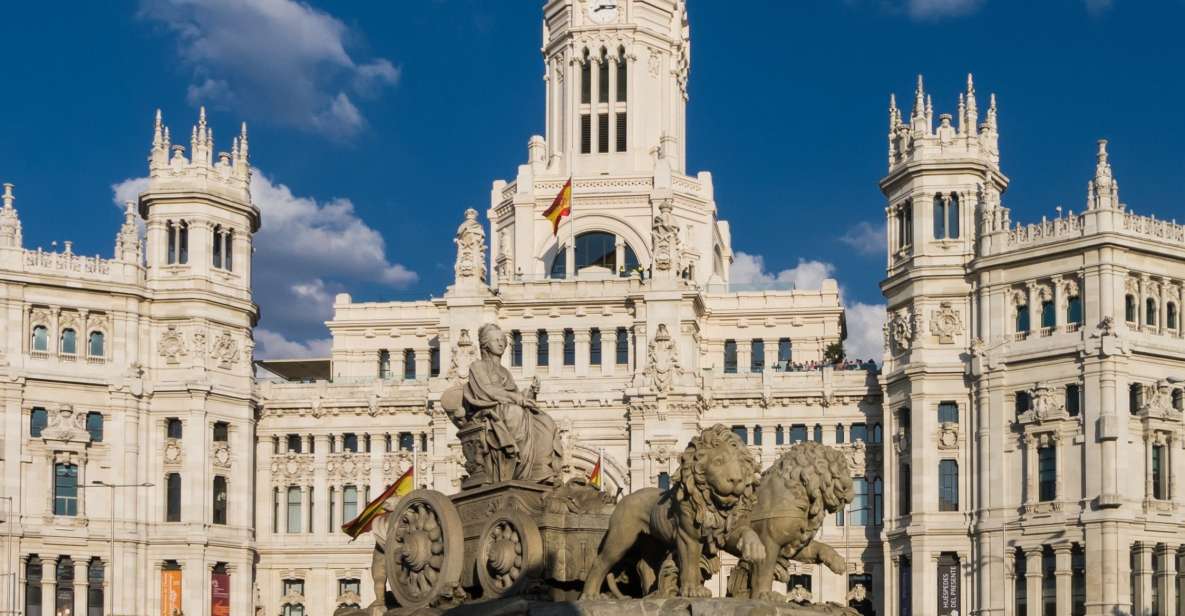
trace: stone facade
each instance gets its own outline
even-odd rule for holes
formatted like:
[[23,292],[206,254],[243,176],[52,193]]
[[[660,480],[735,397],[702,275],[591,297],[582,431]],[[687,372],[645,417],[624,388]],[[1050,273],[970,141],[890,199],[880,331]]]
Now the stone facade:
[[[496,322],[512,336],[504,364],[560,424],[566,477],[585,475],[603,455],[606,488],[624,493],[669,481],[681,449],[703,426],[732,425],[766,467],[792,442],[810,439],[844,451],[856,480],[856,500],[844,516],[832,516],[817,535],[851,560],[846,577],[810,565],[792,571],[783,589],[798,600],[857,602],[878,614],[934,614],[955,589],[960,614],[1079,614],[1180,613],[1177,542],[1184,521],[1179,490],[1184,346],[1180,320],[1183,226],[1134,214],[1122,204],[1103,142],[1085,210],[1030,225],[1013,224],[1005,206],[994,98],[981,124],[973,83],[960,98],[957,116],[937,117],[920,82],[908,122],[890,106],[889,173],[880,183],[889,207],[884,370],[852,362],[824,365],[825,350],[847,334],[837,283],[828,279],[819,289],[744,289],[730,283],[731,234],[717,207],[711,175],[685,171],[685,109],[691,45],[682,0],[550,0],[544,7],[546,135],[532,137],[514,180],[494,182],[487,211],[466,210],[455,235],[454,281],[440,298],[409,302],[356,302],[343,293],[334,303],[331,358],[259,362],[252,372],[250,249],[260,216],[250,201],[246,129],[217,157],[203,113],[186,153],[156,120],[147,191],[127,211],[111,259],[23,248],[13,189],[6,185],[0,217],[0,370],[2,490],[19,514],[8,517],[21,606],[39,592],[43,615],[56,607],[86,610],[90,573],[118,613],[161,613],[170,594],[187,615],[211,614],[211,582],[228,574],[234,614],[329,614],[336,606],[370,604],[370,536],[351,543],[339,527],[413,464],[418,485],[453,493],[463,477],[461,447],[440,403],[443,392],[467,376],[481,323]],[[555,230],[541,214],[570,179],[573,211]],[[719,595],[732,563],[707,583]]]

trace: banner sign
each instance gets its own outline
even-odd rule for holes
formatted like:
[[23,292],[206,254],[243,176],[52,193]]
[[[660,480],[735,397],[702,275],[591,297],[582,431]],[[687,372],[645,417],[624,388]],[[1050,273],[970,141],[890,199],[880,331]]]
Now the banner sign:
[[178,569],[167,569],[162,570],[161,603],[161,616],[175,616],[181,613],[182,607],[181,592],[182,594],[182,571]]
[[938,615],[943,616],[959,616],[961,608],[960,568],[958,560],[952,557],[944,557],[939,560],[937,567],[938,575]]
[[230,575],[225,573],[213,573],[211,579],[211,616],[230,616]]

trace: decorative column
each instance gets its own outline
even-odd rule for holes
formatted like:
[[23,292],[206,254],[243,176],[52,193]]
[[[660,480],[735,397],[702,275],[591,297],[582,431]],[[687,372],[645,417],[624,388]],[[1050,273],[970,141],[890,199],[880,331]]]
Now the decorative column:
[[1025,491],[1022,501],[1027,508],[1033,505],[1036,501],[1037,479],[1037,451],[1038,439],[1029,434],[1023,434],[1021,438],[1025,459],[1024,471],[1025,475],[1024,479]]
[[1147,295],[1150,278],[1149,274],[1141,274],[1138,280],[1138,292],[1136,304],[1136,311],[1137,317],[1136,330],[1140,331],[1144,329],[1144,324],[1146,319],[1145,302]]
[[1056,616],[1043,614],[1042,589],[1042,582],[1043,572],[1042,567],[1043,545],[1023,547],[1026,560],[1026,572],[1027,616]]
[[1160,544],[1156,546],[1158,552],[1159,570],[1155,572],[1157,588],[1160,599],[1160,616],[1172,616],[1177,612],[1176,601],[1177,555],[1175,546]]
[[1135,568],[1133,574],[1134,584],[1132,590],[1133,615],[1151,615],[1153,574],[1152,567],[1152,545],[1144,542],[1138,542],[1132,545],[1132,550],[1135,556]]
[[[574,329],[575,351],[575,374],[578,376],[588,376],[590,365],[590,344],[591,334],[589,330],[585,329]],[[604,361],[604,355],[603,334],[602,337],[602,364]]]
[[768,338],[763,340],[764,354],[764,364],[765,370],[771,371],[776,368],[778,348],[778,339],[776,338],[770,339]]
[[[74,607],[73,614],[78,615],[82,615],[87,614],[87,596],[88,566],[90,557],[85,555],[72,556],[74,572],[73,588],[74,594]],[[109,570],[104,570],[105,577],[109,576]]]
[[[1051,278],[1054,296],[1055,316],[1055,331],[1062,331],[1066,323],[1066,302],[1063,276],[1057,275]],[[1060,607],[1061,603],[1059,601],[1059,611],[1061,611]]]
[[522,340],[522,375],[526,377],[530,377],[535,375],[537,359],[537,333],[533,330],[525,330],[521,332]]
[[431,351],[430,346],[426,344],[414,349],[415,353],[415,374],[416,380],[426,380],[430,378],[431,370]]
[[548,374],[551,376],[560,376],[563,366],[563,328],[557,329],[548,329]]
[[57,560],[42,560],[42,614],[53,613],[56,609]]
[[1037,283],[1033,281],[1026,283],[1027,295],[1027,306],[1029,317],[1029,335],[1039,330],[1041,325],[1039,305],[1040,301],[1040,295]]
[[388,349],[388,356],[391,369],[391,378],[394,380],[403,380],[405,372],[405,357],[402,349]]
[[[327,533],[329,518],[329,486],[326,467],[329,445],[329,436],[325,434],[313,435],[314,451],[313,477],[315,493],[319,495],[324,504],[320,507],[314,507],[314,518],[313,522],[314,534],[319,535]],[[372,449],[374,445],[372,441]]]
[[1060,543],[1053,546],[1055,554],[1056,599],[1057,607],[1057,616],[1070,616],[1072,604],[1072,555],[1073,545],[1069,543]]
[[751,372],[751,340],[738,338],[736,339],[737,357],[737,374],[745,374]]

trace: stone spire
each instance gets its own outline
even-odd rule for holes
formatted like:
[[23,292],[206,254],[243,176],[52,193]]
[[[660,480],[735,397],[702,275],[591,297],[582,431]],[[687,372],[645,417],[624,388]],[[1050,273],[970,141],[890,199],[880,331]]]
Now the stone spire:
[[115,259],[125,262],[139,264],[142,259],[142,241],[136,221],[135,204],[131,201],[125,201],[124,221],[116,237],[115,244]]
[[232,140],[231,152],[219,152],[215,165],[213,129],[208,125],[205,108],[201,106],[197,124],[192,127],[190,141],[190,157],[185,157],[185,148],[180,145],[172,146],[168,125],[164,124],[160,110],[156,111],[149,161],[150,178],[166,177],[179,178],[188,177],[213,179],[243,189],[249,189],[250,170],[246,124],[242,123],[240,134]]
[[1087,209],[1112,209],[1121,207],[1118,195],[1118,183],[1113,177],[1107,150],[1108,141],[1101,138],[1098,142],[1098,149],[1096,155],[1096,167],[1095,176],[1088,184]]
[[0,211],[0,247],[20,248],[22,244],[22,237],[21,224],[16,210],[13,206],[15,198],[13,194],[13,183],[3,183],[3,207]]
[[967,90],[965,96],[965,109],[960,109],[960,132],[968,136],[973,136],[977,135],[978,114],[976,96],[972,74],[968,72],[967,81]]

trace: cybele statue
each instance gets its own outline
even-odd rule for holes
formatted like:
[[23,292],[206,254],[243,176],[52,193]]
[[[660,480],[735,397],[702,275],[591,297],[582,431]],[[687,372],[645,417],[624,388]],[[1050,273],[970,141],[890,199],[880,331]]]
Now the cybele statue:
[[[522,391],[500,360],[508,342],[499,326],[489,323],[478,330],[481,358],[469,364],[467,378],[442,394],[441,405],[456,426],[466,464],[460,492],[450,495],[422,488],[383,503],[387,513],[375,523],[376,545],[372,573],[377,601],[365,610],[340,608],[334,616],[462,614],[610,616],[645,613],[760,614],[764,615],[857,614],[841,605],[794,602],[773,590],[774,579],[786,582],[789,560],[822,565],[841,573],[847,565],[834,549],[814,539],[825,518],[852,500],[852,484],[846,456],[816,442],[793,445],[763,474],[754,455],[728,427],[714,424],[690,440],[680,458],[680,466],[668,489],[642,488],[620,499],[578,480],[562,481],[562,445],[555,422],[537,403],[538,384]],[[728,597],[712,598],[704,580],[719,574],[722,551],[740,559],[727,581]],[[385,603],[386,590],[396,599],[392,606]]]

